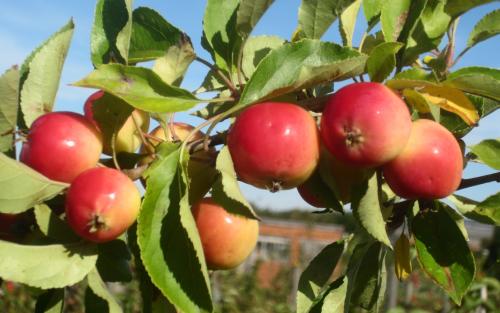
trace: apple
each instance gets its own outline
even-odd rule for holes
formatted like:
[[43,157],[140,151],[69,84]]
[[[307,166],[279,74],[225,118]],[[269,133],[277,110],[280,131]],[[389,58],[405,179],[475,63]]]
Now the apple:
[[141,203],[141,196],[136,186],[126,175],[119,171],[114,169],[103,167],[88,170],[79,175],[70,186],[67,193],[65,205],[66,217],[69,224],[78,235],[88,240],[96,242],[104,242],[112,240],[116,238],[126,231],[126,229],[132,225],[138,216]]
[[49,178],[53,180],[69,183],[77,176],[85,170],[95,167],[99,160],[102,150],[102,139],[99,131],[83,116],[79,114],[71,112],[52,112],[41,116],[34,121],[27,137],[27,141],[23,144],[20,156],[20,161]]
[[242,263],[252,252],[257,242],[259,230],[258,221],[254,219],[247,218],[239,215],[235,215],[228,212],[211,198],[204,198],[191,207],[201,241],[206,261],[208,268],[213,270],[220,269],[230,269],[235,267]]
[[227,138],[227,145],[233,161],[235,170],[240,180],[259,188],[267,189],[274,192],[283,189],[295,188],[305,182],[314,171],[318,163],[320,152],[320,142],[318,129],[314,119],[307,111],[299,106],[290,103],[276,102],[265,102],[250,106],[239,114],[229,131]]
[[313,190],[309,184],[305,183],[297,187],[297,190],[302,199],[313,207],[322,208],[326,207],[326,205],[324,201],[322,201],[320,197],[316,194],[314,188]]
[[436,199],[443,198],[453,193],[458,187],[461,181],[463,165],[463,159],[460,147],[454,136],[444,127],[438,123],[430,120],[420,119],[413,123],[409,140],[405,148],[395,159],[383,166],[383,174],[390,188],[399,196],[408,199]]
[[[188,175],[190,179],[189,188],[189,201],[192,204],[204,197],[207,193],[216,177],[217,173],[216,172],[211,164],[216,157],[216,153],[214,149],[209,149],[208,151],[202,150],[196,152],[192,154],[188,164]],[[175,122],[168,126],[169,128],[169,139],[167,140],[165,130],[159,126],[152,130],[149,134],[149,139],[153,146],[155,147],[163,141],[185,140],[187,136],[196,128],[191,125],[179,122]],[[198,131],[191,137],[191,141],[195,141],[204,138],[203,132]],[[147,164],[153,161],[154,157],[145,157],[139,161],[139,165]],[[141,149],[141,153],[147,153],[147,149],[143,146]],[[146,186],[145,182],[142,178],[141,182]]]
[[329,151],[342,162],[361,167],[377,167],[393,159],[402,151],[409,137],[411,126],[411,119],[409,111],[404,101],[389,88],[380,83],[366,82],[350,84],[340,89],[329,98],[322,115],[320,128],[322,139]]
[[[149,128],[149,123],[150,121],[148,113],[136,109],[132,111],[131,115],[127,119],[116,135],[115,149],[117,153],[122,152],[134,153],[139,148],[142,142],[140,134],[138,132],[134,122],[133,117],[137,120],[138,124],[143,132],[147,132]],[[95,121],[93,111],[93,106],[95,102],[104,96],[104,91],[97,91],[87,99],[84,105],[84,115],[99,129],[98,123]],[[104,143],[103,152],[108,155],[112,155],[111,141],[107,139]]]

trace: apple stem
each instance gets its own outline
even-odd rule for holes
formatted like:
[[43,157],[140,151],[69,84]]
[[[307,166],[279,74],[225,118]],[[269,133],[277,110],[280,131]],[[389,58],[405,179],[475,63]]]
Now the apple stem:
[[151,153],[154,152],[154,149],[145,138],[136,115],[135,115],[133,111],[131,115],[137,133],[139,134],[142,144],[143,142],[144,147],[146,147],[147,151]]

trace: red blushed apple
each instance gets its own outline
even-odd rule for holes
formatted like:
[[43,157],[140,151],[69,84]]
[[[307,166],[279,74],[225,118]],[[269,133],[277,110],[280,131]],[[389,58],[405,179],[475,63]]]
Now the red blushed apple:
[[409,199],[437,199],[445,197],[453,193],[458,187],[461,181],[463,164],[462,152],[456,139],[446,128],[433,121],[422,119],[414,122],[409,140],[403,151],[393,160],[383,166],[383,174],[388,184],[395,193],[401,197]]
[[319,145],[319,134],[316,123],[310,114],[304,109],[294,104],[275,102],[265,102],[251,106],[239,114],[229,131],[227,139],[227,145],[231,155],[238,178],[245,182],[260,188],[264,188],[273,191],[293,188],[298,186],[308,179],[317,166],[320,152]]
[[242,263],[252,252],[257,242],[259,230],[258,221],[241,216],[228,213],[225,209],[216,203],[210,198],[204,198],[198,202],[192,207],[192,211],[201,240],[206,261],[209,269],[230,269],[235,267]]
[[95,167],[99,160],[102,150],[102,139],[98,130],[84,116],[71,112],[52,112],[41,116],[33,122],[26,141],[23,145],[19,160],[47,177],[54,180],[70,183],[78,175],[87,169]]
[[321,200],[319,196],[314,193],[314,189],[313,191],[308,184],[303,184],[299,186],[298,185],[297,190],[302,199],[313,207],[322,208],[326,207],[326,204]]
[[409,136],[411,127],[411,119],[409,111],[403,100],[389,88],[379,83],[366,82],[351,84],[340,89],[329,98],[323,112],[320,129],[323,141],[330,152],[341,161],[353,165],[364,167],[377,167],[389,161],[397,156],[405,146]]
[[135,185],[126,175],[115,169],[101,167],[88,170],[78,176],[73,182],[68,190],[65,205],[67,221],[74,231],[80,236],[91,241],[98,242],[104,242],[112,240],[118,237],[129,227],[133,224],[138,215],[141,203],[140,193]]
[[[134,110],[129,118],[125,122],[118,132],[116,136],[115,148],[116,152],[127,152],[132,153],[136,151],[142,143],[140,134],[138,132],[133,119],[134,117],[143,132],[147,132],[149,128],[149,123],[150,121],[148,113],[138,110]],[[94,103],[104,95],[104,91],[97,91],[88,98],[84,105],[84,115],[99,129],[97,122],[94,120],[92,108]],[[109,155],[113,154],[110,144],[105,142],[103,152]]]

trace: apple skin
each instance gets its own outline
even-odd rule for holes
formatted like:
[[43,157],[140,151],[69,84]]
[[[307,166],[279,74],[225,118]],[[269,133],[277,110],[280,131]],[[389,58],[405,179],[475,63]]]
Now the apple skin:
[[[136,128],[132,116],[130,116],[125,122],[116,135],[115,149],[117,153],[124,152],[133,153],[139,148],[142,142],[141,137]],[[92,108],[95,101],[99,99],[104,95],[104,91],[97,91],[87,99],[84,105],[84,115],[99,129],[98,123],[94,120]],[[143,132],[148,132],[150,120],[148,113],[138,110],[134,110],[131,114],[135,117]],[[105,154],[112,155],[112,150],[110,144],[104,143],[103,151]]]
[[322,208],[326,207],[326,205],[318,196],[314,194],[314,190],[311,189],[307,183],[305,183],[297,187],[297,190],[302,199],[313,207]]
[[408,108],[402,99],[389,88],[379,83],[366,82],[350,84],[340,89],[328,99],[322,117],[320,126],[322,139],[328,149],[336,158],[348,164],[363,167],[377,167],[393,159],[402,151],[409,137],[411,126],[411,118]]
[[23,145],[20,155],[20,161],[49,178],[53,180],[69,183],[77,176],[85,170],[95,167],[102,152],[102,140],[100,132],[83,116],[79,114],[71,112],[52,112],[41,116],[33,122],[26,141]]
[[408,199],[436,199],[443,198],[453,193],[458,187],[461,181],[463,165],[463,156],[459,145],[456,139],[445,127],[431,120],[421,119],[413,122],[411,134],[405,149],[392,161],[383,166],[383,174],[390,188],[399,196]]
[[69,187],[66,198],[65,209],[67,222],[78,235],[88,240],[95,242],[106,242],[114,239],[121,235],[126,229],[132,225],[138,216],[141,203],[141,196],[135,184],[124,174],[117,170],[104,167],[100,167],[88,170],[78,176]]
[[205,198],[195,204],[192,208],[193,216],[195,220],[202,244],[207,266],[210,270],[224,269],[231,269],[241,264],[252,252],[257,242],[259,230],[259,226],[257,220],[229,213],[222,207],[214,202],[212,198]]
[[240,180],[256,187],[275,191],[294,188],[306,181],[313,172],[318,164],[320,153],[320,142],[318,128],[312,116],[304,109],[294,104],[278,102],[265,102],[250,106],[239,115],[230,129],[227,138],[227,145],[233,161],[235,170]]
[[[189,201],[191,205],[204,197],[210,189],[217,175],[217,173],[209,163],[216,158],[216,153],[214,149],[209,149],[208,151],[202,150],[192,154],[188,164],[188,174],[190,179],[189,190]],[[173,141],[175,136],[175,140],[185,140],[189,134],[196,128],[186,123],[173,122],[170,131],[170,137],[168,141]],[[149,133],[151,142],[155,146],[166,140],[166,134],[162,127],[158,126]],[[198,140],[204,138],[204,132],[198,131],[191,137],[191,141]],[[152,156],[141,159],[138,165],[148,164],[152,162],[154,158]],[[141,149],[141,153],[148,153],[144,145]],[[145,179],[140,179],[144,187],[146,187]]]

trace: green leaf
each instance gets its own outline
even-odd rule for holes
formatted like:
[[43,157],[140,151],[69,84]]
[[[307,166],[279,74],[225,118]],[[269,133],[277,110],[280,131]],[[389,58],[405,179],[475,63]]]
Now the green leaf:
[[125,241],[118,239],[116,239],[99,245],[98,246],[99,255],[97,261],[96,266],[103,280],[107,282],[128,282],[132,280],[132,274],[130,265],[131,255],[129,250]]
[[368,23],[368,30],[369,30],[378,23],[380,15],[382,3],[383,3],[382,0],[363,0],[363,11],[366,19]]
[[64,297],[65,291],[62,287],[61,289],[53,289],[49,290],[38,296],[34,312],[37,313],[63,313],[64,303]]
[[371,81],[378,82],[382,82],[390,75],[394,68],[396,64],[396,60],[395,55],[403,45],[403,44],[396,42],[385,42],[375,47],[371,52],[367,60],[367,70],[370,77]]
[[244,107],[252,103],[266,99],[272,98],[315,85],[338,81],[363,73],[366,60],[366,56],[350,48],[344,48],[336,44],[305,39],[298,42],[287,44],[269,53],[259,64],[242,93],[238,107]]
[[360,224],[372,237],[388,246],[388,247],[392,248],[385,226],[385,222],[383,218],[378,196],[378,187],[376,175],[372,175],[368,182],[358,188],[353,196],[351,207],[354,217],[358,220]]
[[20,74],[17,67],[13,67],[6,71],[0,78],[0,152],[5,152],[13,150],[14,136],[13,134],[8,134],[9,131],[13,131],[16,129],[18,109],[18,91],[20,79]]
[[410,0],[395,0],[393,1],[385,1],[381,8],[381,28],[386,42],[393,42],[397,41],[400,34],[405,24],[407,17],[409,13],[411,2]]
[[477,221],[481,223],[494,225],[499,226],[500,224],[500,193],[498,193],[488,197],[483,202],[478,202],[468,198],[462,196],[456,195],[449,196],[449,198],[461,214],[470,219]]
[[353,1],[349,0],[302,0],[298,16],[299,22],[299,26],[306,38],[316,39],[320,39],[323,35],[337,18]]
[[229,150],[225,145],[220,151],[217,157],[216,168],[220,174],[212,188],[212,195],[215,201],[223,207],[229,212],[251,218],[258,219],[256,214],[241,192]]
[[217,66],[227,72],[232,72],[232,68],[235,63],[235,58],[241,44],[242,40],[238,34],[236,25],[237,21],[237,12],[240,0],[227,0],[223,1],[215,0],[208,0],[203,21],[203,33],[202,44],[205,49],[210,52]]
[[13,281],[25,284],[34,287],[45,289],[60,288],[74,284],[80,281],[94,268],[97,258],[97,252],[96,245],[87,243],[80,243],[64,245],[29,246],[0,240],[0,277],[5,280]]
[[0,212],[14,214],[23,212],[31,208],[35,205],[43,202],[54,197],[70,185],[50,180],[44,176],[21,163],[15,161],[2,153],[0,156]]
[[348,282],[344,312],[358,312],[358,310],[362,312],[383,312],[383,306],[387,279],[385,259],[387,250],[380,242],[360,244],[355,249],[349,263],[347,272]]
[[342,241],[338,241],[324,247],[319,254],[314,257],[302,273],[299,280],[297,295],[297,313],[305,313],[309,311],[315,299],[319,296],[320,292],[330,279],[338,263],[343,252],[345,243]]
[[226,88],[225,83],[213,70],[210,70],[206,75],[201,85],[194,93],[198,94],[199,93],[209,92],[214,91],[220,91]]
[[175,112],[184,111],[203,101],[192,95],[189,91],[176,87],[167,84],[155,73],[151,69],[117,64],[110,64],[101,66],[83,79],[75,83],[75,86],[95,88],[101,89],[120,98],[136,108],[147,112],[160,113]]
[[386,42],[385,41],[383,37],[383,35],[381,31],[379,31],[374,34],[373,34],[366,36],[364,40],[360,43],[361,45],[361,52],[365,54],[369,55],[374,48],[382,43]]
[[497,169],[495,170],[500,170],[500,139],[487,139],[469,148],[481,161],[492,168]]
[[339,28],[343,43],[344,46],[352,47],[352,43],[356,22],[362,0],[355,0],[344,10],[340,16],[339,23]]
[[500,101],[500,70],[491,68],[479,67],[465,67],[448,75],[447,80],[443,83],[469,93],[490,98],[495,100]]
[[37,225],[42,233],[47,236],[55,240],[60,243],[73,243],[77,242],[81,240],[81,238],[77,236],[67,223],[54,214],[50,207],[45,204],[35,205],[35,209],[34,211]]
[[285,42],[285,40],[277,36],[272,36],[262,35],[248,38],[243,49],[242,70],[244,74],[247,78],[250,78],[261,61],[265,57],[272,51],[282,46]]
[[181,161],[181,154],[177,144],[165,143],[160,146],[158,161],[154,162],[147,172],[147,184],[146,193],[138,220],[137,232],[142,261],[153,282],[161,291],[180,311],[188,313],[195,312],[212,312],[212,307],[208,276],[200,240],[197,234],[195,223],[190,211],[186,191],[187,181],[185,175],[186,169],[178,168]]
[[266,11],[272,4],[275,0],[241,0],[237,11],[237,15],[236,26],[239,34],[244,38],[248,37],[251,32],[260,19]]
[[315,300],[308,313],[344,313],[344,305],[347,289],[347,285],[346,278],[343,276],[333,282],[329,284],[327,288],[320,293],[319,297]]
[[52,110],[59,85],[62,70],[69,47],[73,33],[74,27],[73,21],[71,19],[67,24],[54,34],[28,58],[23,66],[25,69],[22,76],[23,80],[22,87],[20,94],[20,104],[26,125],[29,127],[34,120],[40,116]]
[[500,32],[500,8],[489,13],[482,18],[474,27],[474,28],[470,34],[467,43],[467,47],[469,48],[483,41],[499,34]]
[[441,208],[436,211],[432,211],[422,212],[413,219],[412,228],[415,240],[415,245],[419,262],[421,266],[429,277],[445,290],[455,303],[460,304],[463,297],[472,282],[475,272],[475,267],[474,258],[465,239],[455,221]]
[[196,56],[191,43],[189,40],[181,40],[181,42],[177,45],[169,47],[165,55],[156,59],[153,67],[153,71],[158,74],[163,81],[170,85],[176,86],[180,86],[185,73]]
[[494,0],[447,0],[446,3],[445,10],[447,14],[454,18],[468,11],[477,6],[496,1]]
[[94,20],[91,35],[91,59],[94,67],[98,67],[102,64],[114,62],[127,63],[128,59],[131,31],[132,33],[132,0],[98,0],[96,4]]
[[100,312],[119,313],[124,312],[114,297],[107,288],[104,282],[96,269],[91,270],[87,276],[88,288],[86,292],[85,299],[85,304],[86,312]]
[[164,19],[159,13],[152,9],[145,7],[139,7],[133,11],[132,35],[131,36],[129,58],[130,63],[134,63],[152,60],[164,56],[166,51],[173,46],[179,45],[183,41],[190,41],[187,35]]

